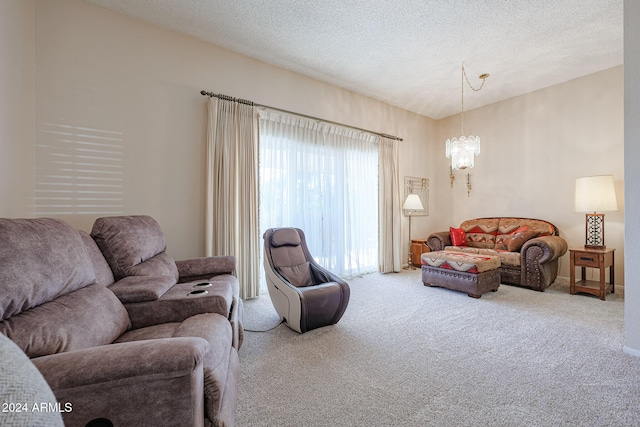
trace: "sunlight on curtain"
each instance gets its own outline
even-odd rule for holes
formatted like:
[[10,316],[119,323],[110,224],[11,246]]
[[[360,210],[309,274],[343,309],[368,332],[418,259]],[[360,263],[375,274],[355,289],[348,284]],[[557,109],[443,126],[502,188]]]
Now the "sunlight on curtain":
[[298,227],[304,231],[310,252],[319,264],[345,278],[378,271],[378,155],[377,136],[345,128],[273,112],[260,112],[260,164],[259,169],[260,217],[260,231],[262,235],[270,227]]
[[257,118],[254,106],[212,97],[208,102],[207,165],[207,192],[205,222],[205,252],[206,256],[219,255],[232,255],[236,257],[236,270],[240,287],[240,297],[244,299],[259,296],[261,267],[259,263],[260,250],[257,214],[258,209],[257,176]]
[[379,193],[381,202],[379,206],[380,218],[380,260],[379,271],[385,273],[401,271],[401,250],[400,246],[401,238],[400,218],[401,214],[398,163],[398,141],[383,137],[379,141]]

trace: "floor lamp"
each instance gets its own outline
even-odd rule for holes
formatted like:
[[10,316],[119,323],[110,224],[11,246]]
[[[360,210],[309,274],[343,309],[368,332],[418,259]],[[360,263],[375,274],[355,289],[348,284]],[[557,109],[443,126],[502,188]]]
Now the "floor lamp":
[[418,195],[419,194],[411,193],[406,198],[402,208],[406,211],[409,218],[409,253],[408,264],[405,269],[415,269],[412,263],[412,255],[411,232],[411,217],[413,213],[417,210],[423,210],[424,207]]

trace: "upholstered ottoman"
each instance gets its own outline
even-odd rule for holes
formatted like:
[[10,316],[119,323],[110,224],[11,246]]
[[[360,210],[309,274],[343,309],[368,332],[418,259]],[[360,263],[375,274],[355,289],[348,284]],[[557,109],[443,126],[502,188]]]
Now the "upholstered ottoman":
[[501,264],[498,256],[474,254],[450,251],[438,251],[421,254],[422,269],[422,280],[425,286],[436,286],[467,293],[469,297],[479,298],[488,291],[497,291],[500,284],[500,275],[499,268]]

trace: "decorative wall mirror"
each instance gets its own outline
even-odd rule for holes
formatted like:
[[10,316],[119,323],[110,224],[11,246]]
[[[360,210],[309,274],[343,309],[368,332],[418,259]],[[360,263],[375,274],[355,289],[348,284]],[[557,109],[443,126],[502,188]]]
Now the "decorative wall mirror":
[[[412,210],[410,214],[412,216],[429,216],[429,205],[428,201],[429,193],[429,180],[425,178],[411,177],[405,176],[405,188],[404,197],[402,201],[406,200],[409,194],[417,194],[422,202],[423,209]],[[405,216],[409,215],[409,211],[403,208],[403,213]]]

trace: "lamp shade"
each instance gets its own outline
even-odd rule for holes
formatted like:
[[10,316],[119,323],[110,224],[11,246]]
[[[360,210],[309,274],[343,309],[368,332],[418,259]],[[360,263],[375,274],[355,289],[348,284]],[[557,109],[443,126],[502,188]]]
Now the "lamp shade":
[[579,178],[575,180],[574,208],[575,213],[576,212],[618,211],[613,175],[600,175],[594,176]]
[[404,203],[402,208],[405,210],[420,210],[424,209],[424,207],[418,195],[418,194],[413,193],[408,195]]

